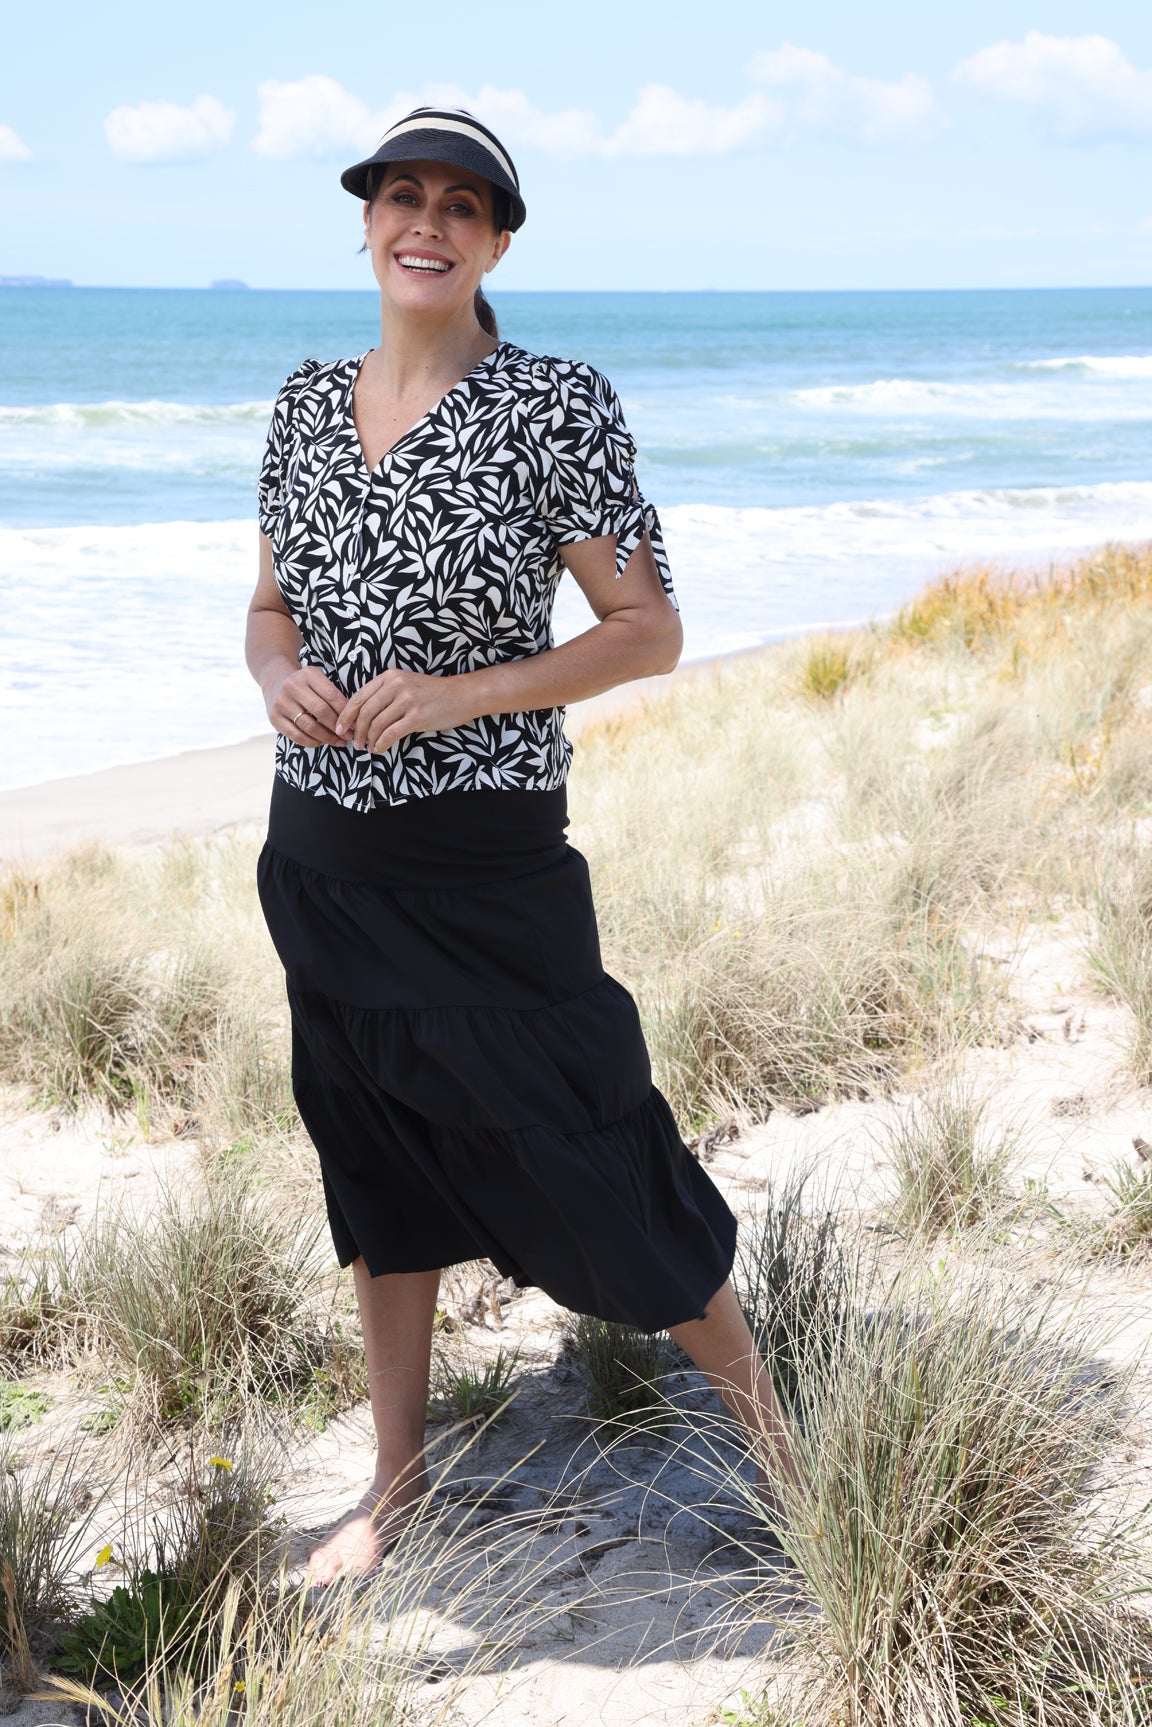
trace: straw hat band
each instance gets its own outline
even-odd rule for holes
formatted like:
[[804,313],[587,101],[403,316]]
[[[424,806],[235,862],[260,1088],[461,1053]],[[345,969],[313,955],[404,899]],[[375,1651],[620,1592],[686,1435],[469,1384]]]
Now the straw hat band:
[[378,152],[387,144],[403,135],[413,131],[434,129],[438,131],[454,132],[468,138],[495,157],[510,179],[518,185],[518,177],[511,161],[497,143],[493,135],[480,126],[438,113],[433,117],[426,112],[416,117],[406,118],[389,129],[380,139],[376,147]]

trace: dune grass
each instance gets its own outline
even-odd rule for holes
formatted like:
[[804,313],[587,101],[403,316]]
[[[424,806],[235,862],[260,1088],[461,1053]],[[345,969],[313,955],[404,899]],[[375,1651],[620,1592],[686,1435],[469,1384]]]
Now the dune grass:
[[0,1444],[0,1677],[6,1665],[19,1687],[27,1691],[35,1684],[40,1663],[51,1646],[55,1631],[73,1607],[76,1597],[76,1574],[89,1536],[83,1514],[86,1495],[78,1472],[75,1453],[34,1460],[18,1459],[8,1440]]
[[964,1228],[994,1213],[1008,1198],[1010,1173],[1018,1150],[1019,1133],[995,1121],[992,1095],[979,1091],[961,1074],[943,1074],[901,1108],[889,1125],[884,1147],[891,1171],[893,1220],[904,1232],[929,1238],[948,1228]]
[[38,1267],[32,1296],[16,1281],[2,1329],[13,1341],[14,1359],[33,1350],[79,1360],[94,1358],[126,1387],[124,1405],[149,1422],[216,1420],[254,1397],[274,1406],[296,1407],[313,1420],[321,1420],[364,1395],[365,1381],[360,1349],[333,1307],[319,1220],[283,1211],[273,1193],[234,1181],[164,1189],[145,1215],[119,1204],[103,1207],[80,1236],[56,1242]]
[[[804,1601],[816,1610],[783,1690],[748,1720],[879,1727],[1067,1727],[1152,1720],[1152,1641],[1132,1554],[1149,1531],[1108,1496],[1108,1468],[1135,1396],[1130,1372],[1100,1366],[1104,1341],[1077,1315],[1076,1290],[1059,1280],[1036,1306],[989,1255],[959,1264],[963,1234],[924,1253],[934,1234],[996,1210],[1012,1152],[976,1097],[948,1079],[972,1044],[1012,1042],[1019,1029],[1006,985],[1014,943],[1036,920],[1076,915],[1098,986],[1127,1010],[1131,1076],[1152,1079],[1149,831],[1152,802],[1152,549],[1110,548],[1039,580],[971,569],[932,585],[888,625],[739,658],[581,733],[572,785],[573,840],[590,858],[606,965],[637,995],[658,1081],[685,1129],[917,1087],[889,1142],[902,1243],[885,1234],[864,1253],[848,1201],[807,1178],[766,1189],[741,1237],[736,1284],[782,1395],[798,1414],[811,1487],[788,1506]],[[323,1274],[316,1193],[298,1175],[282,983],[254,902],[252,841],[214,838],[131,860],[96,850],[7,876],[0,888],[0,1079],[59,1109],[101,1103],[152,1135],[177,1132],[200,1141],[207,1185],[163,1195],[152,1216],[103,1207],[91,1226],[0,1270],[0,1350],[10,1371],[65,1360],[98,1370],[124,1405],[170,1436],[269,1411],[316,1420],[365,1396],[361,1356]],[[115,1722],[394,1723],[450,1716],[460,1690],[419,1694],[429,1628],[411,1608],[432,1548],[317,1615],[281,1580],[252,1590],[252,1564],[184,1563],[193,1549],[173,1524],[167,1550],[141,1545],[118,1575],[130,1624],[154,1626]],[[53,1624],[92,1615],[71,1695],[90,1699],[108,1619],[77,1599],[77,1500],[27,1461],[0,1477],[4,1658],[29,1683]],[[592,1415],[611,1421],[657,1421],[667,1363],[655,1340],[590,1323],[579,1345]],[[484,1424],[513,1390],[513,1354],[498,1347],[472,1362],[446,1356],[439,1391],[456,1419]],[[1150,1231],[1144,1170],[1114,1176],[1107,1246],[1130,1254]],[[239,1552],[263,1515],[221,1464],[199,1490],[236,1494],[236,1524],[220,1523]],[[36,1423],[11,1431],[34,1457]]]
[[582,1381],[587,1411],[594,1421],[606,1427],[639,1428],[658,1433],[672,1418],[662,1389],[675,1361],[675,1353],[666,1333],[644,1333],[632,1326],[575,1313],[566,1326],[563,1347],[565,1356],[574,1364]]
[[796,1350],[801,1339],[803,1361],[810,1371],[818,1359],[835,1353],[843,1314],[850,1297],[855,1250],[846,1238],[838,1195],[824,1190],[823,1177],[814,1167],[803,1167],[766,1186],[739,1232],[733,1275],[734,1286],[757,1346],[770,1368],[776,1391],[786,1408],[794,1405],[798,1390],[801,1359]]
[[[1144,1613],[1141,1545],[1149,1536],[1148,1510],[1114,1498],[1108,1477],[1129,1418],[1134,1369],[1105,1354],[1110,1336],[1079,1307],[1082,1279],[1072,1270],[1038,1299],[992,1264],[928,1272],[920,1255],[907,1253],[896,1268],[856,1259],[847,1304],[841,1287],[822,1322],[803,1314],[791,1344],[802,1486],[779,1483],[789,1519],[784,1539],[814,1618],[797,1615],[795,1599],[768,1582],[758,1586],[759,1610],[793,1638],[792,1653],[747,1722],[852,1723],[862,1727],[1001,1727],[1062,1727],[1145,1722],[1152,1674],[1152,1624]],[[729,1478],[746,1503],[750,1524],[772,1525],[746,1479]]]

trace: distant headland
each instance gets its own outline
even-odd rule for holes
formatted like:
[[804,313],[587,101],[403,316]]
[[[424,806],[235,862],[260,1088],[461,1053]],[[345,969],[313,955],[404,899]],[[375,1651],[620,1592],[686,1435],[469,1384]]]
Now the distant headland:
[[0,288],[72,288],[72,280],[60,278],[50,278],[38,275],[0,275]]
[[213,280],[209,285],[212,290],[248,290],[249,285],[245,281],[234,278],[224,278]]

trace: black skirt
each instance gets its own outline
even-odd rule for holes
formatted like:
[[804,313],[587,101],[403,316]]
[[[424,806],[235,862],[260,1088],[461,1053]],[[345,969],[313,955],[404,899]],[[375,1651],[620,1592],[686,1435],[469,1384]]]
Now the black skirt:
[[277,780],[257,875],[263,911],[286,973],[293,1034],[293,1088],[300,1114],[319,1155],[333,1240],[341,1265],[362,1256],[372,1275],[427,1270],[485,1256],[519,1285],[537,1285],[566,1308],[653,1331],[698,1317],[732,1270],[737,1221],[705,1171],[683,1144],[666,1101],[656,1087],[632,995],[603,970],[586,861],[567,843],[565,791],[454,791],[361,813]]

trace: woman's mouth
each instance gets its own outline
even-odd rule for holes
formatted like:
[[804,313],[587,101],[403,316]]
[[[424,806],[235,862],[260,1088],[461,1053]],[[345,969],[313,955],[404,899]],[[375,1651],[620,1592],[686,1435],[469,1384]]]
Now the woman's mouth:
[[423,255],[412,253],[395,254],[397,263],[408,272],[416,274],[447,274],[453,266],[448,260],[429,255]]

